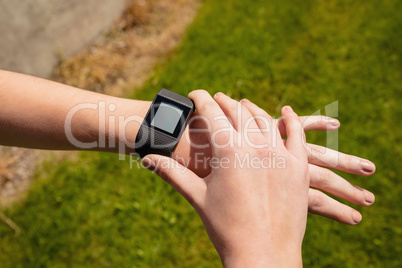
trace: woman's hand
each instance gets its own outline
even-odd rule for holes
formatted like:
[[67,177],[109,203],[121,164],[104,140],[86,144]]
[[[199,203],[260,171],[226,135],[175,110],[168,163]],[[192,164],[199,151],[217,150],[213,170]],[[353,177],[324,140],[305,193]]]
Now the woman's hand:
[[[375,171],[375,166],[371,161],[354,156],[345,154],[320,146],[312,144],[307,144],[306,148],[308,155],[310,178],[309,203],[309,212],[336,220],[342,223],[354,225],[359,223],[362,218],[361,214],[353,208],[340,202],[325,194],[324,191],[352,203],[364,206],[369,206],[373,204],[375,199],[374,194],[364,189],[354,185],[330,170],[330,168],[353,174],[368,176],[372,175]],[[179,162],[193,171],[200,177],[206,177],[211,171],[210,163],[208,159],[211,158],[211,149],[208,138],[205,132],[206,126],[197,112],[190,123],[177,148],[173,157]],[[311,131],[315,130],[324,131],[329,131],[338,129],[340,125],[338,120],[324,116],[300,116],[299,118],[305,131]],[[286,137],[286,131],[284,119],[272,119],[277,124],[281,138]],[[246,100],[242,105],[250,109],[259,109],[256,105]],[[238,106],[233,105],[227,113],[231,112],[234,119],[238,111]],[[217,101],[225,94],[219,93],[213,97]]]
[[[207,92],[198,90],[188,95],[194,101],[199,114],[208,126],[207,136],[212,152],[210,161],[212,169],[208,176],[201,178],[194,173],[171,158],[155,155],[147,155],[143,161],[144,165],[153,170],[183,195],[194,207],[204,222],[205,227],[225,266],[232,267],[266,267],[270,265],[285,267],[301,266],[301,246],[306,226],[309,189],[309,175],[304,133],[300,120],[290,107],[284,107],[282,111],[288,139],[285,145],[282,141],[276,124],[272,118],[258,107],[245,100],[240,103],[220,93],[215,102]],[[233,113],[235,105],[241,107],[241,118],[235,118],[239,113]],[[269,124],[270,131],[264,131]]]

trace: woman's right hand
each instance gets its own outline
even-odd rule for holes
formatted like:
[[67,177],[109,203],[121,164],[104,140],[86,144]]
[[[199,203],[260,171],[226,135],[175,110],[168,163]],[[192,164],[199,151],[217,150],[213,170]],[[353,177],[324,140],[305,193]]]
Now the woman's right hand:
[[[217,94],[214,101],[206,91],[193,91],[188,95],[194,101],[199,114],[209,127],[207,134],[212,153],[211,163],[212,169],[209,175],[203,179],[171,158],[155,155],[148,155],[143,160],[144,165],[155,172],[169,183],[192,204],[202,219],[208,233],[223,262],[225,267],[265,267],[269,266],[286,267],[301,266],[301,246],[306,227],[309,190],[309,175],[304,133],[300,120],[290,107],[284,107],[282,111],[288,139],[285,145],[282,141],[276,124],[271,117],[258,107],[246,100],[239,103],[223,94]],[[241,113],[234,113],[232,107],[239,107]],[[271,131],[263,131],[267,125]]]

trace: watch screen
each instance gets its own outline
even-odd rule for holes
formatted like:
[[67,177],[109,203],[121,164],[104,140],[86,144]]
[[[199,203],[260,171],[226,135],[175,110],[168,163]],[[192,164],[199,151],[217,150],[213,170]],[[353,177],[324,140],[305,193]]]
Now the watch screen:
[[158,128],[170,133],[173,134],[176,127],[184,111],[172,105],[168,104],[164,102],[161,102],[151,122],[151,125]]

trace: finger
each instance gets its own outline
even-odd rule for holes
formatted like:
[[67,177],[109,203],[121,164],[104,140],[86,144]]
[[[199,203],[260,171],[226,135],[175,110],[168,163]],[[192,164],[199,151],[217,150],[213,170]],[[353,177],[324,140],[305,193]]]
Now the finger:
[[257,106],[257,105],[246,99],[242,99],[241,102],[250,112],[253,115],[258,126],[261,130],[267,130],[268,133],[272,127],[273,122],[274,124],[272,117],[264,110]]
[[168,183],[182,195],[183,195],[192,206],[197,207],[200,203],[205,195],[206,190],[206,186],[205,182],[190,170],[185,167],[173,159],[169,157],[159,155],[151,154],[143,158],[142,162],[145,167],[154,172]]
[[355,225],[361,222],[362,216],[358,211],[348,206],[341,203],[319,191],[313,189],[309,189],[309,212],[315,214],[323,216],[328,218],[333,219],[341,223],[352,225]]
[[310,187],[315,188],[321,190],[355,204],[366,206],[369,206],[373,204],[375,200],[374,194],[364,189],[354,185],[349,182],[335,173],[325,168],[324,168],[309,164],[310,180]]
[[241,100],[241,104],[247,108],[250,112],[254,118],[257,125],[264,136],[267,142],[268,142],[272,145],[278,145],[282,146],[283,142],[282,140],[275,121],[272,118],[266,111],[257,106],[257,105],[246,99]]
[[220,92],[214,95],[214,99],[218,104],[222,110],[229,119],[236,130],[239,131],[245,126],[245,123],[249,121],[249,127],[255,129],[259,129],[257,124],[248,109],[244,109],[241,103]]
[[284,106],[281,111],[282,115],[286,128],[287,138],[286,143],[286,147],[290,153],[291,153],[298,159],[307,161],[307,153],[304,145],[305,141],[304,131],[303,131],[301,123],[297,115],[290,106]]
[[[313,131],[318,130],[325,131],[329,131],[338,129],[340,126],[340,122],[336,119],[330,117],[324,116],[299,116],[299,118],[302,124],[304,131]],[[285,125],[282,118],[274,119],[277,123],[279,131],[281,135],[281,137],[285,137],[286,135],[286,130]]]
[[233,126],[231,125],[226,116],[220,107],[207,91],[203,90],[196,90],[189,93],[189,98],[193,100],[197,111],[200,116],[205,118],[208,122],[207,123],[211,126],[209,129],[209,138],[215,132],[220,129],[225,128],[229,128],[229,130],[234,130]]
[[322,146],[311,144],[307,144],[308,158],[309,163],[316,165],[335,169],[349,173],[354,174],[368,176],[372,175],[375,171],[376,167],[371,161],[357,157],[352,155],[348,155]]

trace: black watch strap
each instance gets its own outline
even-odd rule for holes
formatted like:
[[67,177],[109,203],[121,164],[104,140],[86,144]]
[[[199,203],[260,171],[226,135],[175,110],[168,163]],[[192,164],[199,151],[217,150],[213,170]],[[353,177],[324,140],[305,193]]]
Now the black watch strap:
[[144,125],[142,125],[139,130],[137,134],[136,140],[135,151],[138,156],[142,158],[148,154],[157,154],[167,156],[171,156],[177,144],[176,140],[163,133],[152,131],[154,130]]
[[[161,89],[155,97],[148,112],[143,121],[137,134],[135,144],[135,151],[138,156],[142,158],[148,154],[157,154],[167,156],[171,156],[186,126],[186,124],[194,110],[194,103],[190,99],[173,92],[166,89]],[[158,117],[158,108],[164,106],[162,105],[173,107],[173,110],[178,110],[181,114],[176,117],[176,120],[171,122],[172,116],[170,116],[168,111],[165,115],[162,111],[163,124],[157,125],[153,124],[153,119]]]

